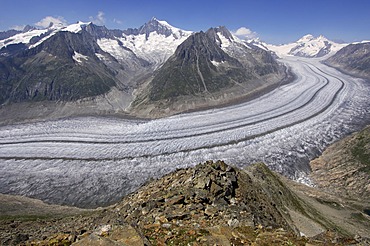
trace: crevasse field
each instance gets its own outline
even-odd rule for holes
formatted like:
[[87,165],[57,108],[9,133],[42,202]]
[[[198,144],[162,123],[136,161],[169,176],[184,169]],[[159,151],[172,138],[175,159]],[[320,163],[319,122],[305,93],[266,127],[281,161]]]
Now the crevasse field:
[[38,198],[48,202],[86,207],[95,207],[109,204],[119,200],[122,196],[134,190],[151,177],[155,178],[176,169],[195,165],[201,161],[222,159],[228,163],[242,167],[262,160],[272,169],[298,181],[311,184],[306,175],[309,171],[309,161],[323,151],[326,146],[347,134],[358,129],[369,120],[369,103],[370,84],[364,80],[350,77],[320,63],[320,59],[289,58],[282,60],[298,75],[296,80],[254,100],[241,104],[223,108],[185,114],[149,121],[91,117],[77,118],[26,124],[4,126],[0,128],[0,193],[18,194]]

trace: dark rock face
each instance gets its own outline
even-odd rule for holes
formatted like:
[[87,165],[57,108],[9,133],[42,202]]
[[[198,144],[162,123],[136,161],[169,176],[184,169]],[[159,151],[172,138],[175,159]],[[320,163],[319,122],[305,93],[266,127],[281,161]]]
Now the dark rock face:
[[221,47],[221,41],[217,33],[220,33],[230,41],[234,40],[231,34],[224,26],[219,28],[211,28],[206,33],[202,32],[196,33],[191,36],[178,47],[174,55],[157,71],[150,88],[149,98],[153,101],[173,99],[185,95],[200,96],[204,94],[218,92],[225,88],[229,88],[237,84],[241,84],[247,87],[251,90],[258,88],[261,84],[252,83],[251,81],[261,79],[262,76],[274,73],[279,75],[279,66],[273,57],[268,53],[256,47],[250,49],[240,44],[235,44],[235,48],[230,48],[230,52],[225,52]]
[[21,43],[17,44],[11,44],[6,47],[4,47],[1,49],[0,50],[0,59],[2,55],[3,56],[6,57],[10,56],[13,56],[18,54],[22,52],[23,51],[27,50],[28,48],[25,44]]
[[368,43],[351,44],[345,47],[340,50],[334,55],[324,62],[329,65],[356,76],[364,77],[365,78],[370,79],[370,42],[366,42]]
[[152,89],[149,96],[152,101],[177,97],[181,95],[196,95],[200,93],[216,91],[229,85],[230,77],[228,77],[227,71],[219,73],[217,67],[214,66],[211,61],[220,62],[229,62],[233,69],[230,69],[230,74],[233,70],[236,75],[242,76],[242,66],[237,60],[232,58],[228,55],[214,42],[204,33],[200,32],[191,36],[178,47],[175,53],[164,65],[157,73],[152,82]]
[[[13,56],[0,56],[0,68],[2,76],[0,78],[0,87],[2,92],[0,98],[0,103],[13,102],[51,100],[51,101],[64,100],[68,101],[102,94],[108,91],[111,87],[115,85],[114,77],[114,73],[110,70],[96,57],[96,53],[104,53],[100,49],[96,42],[88,32],[82,31],[81,33],[59,32],[34,48],[28,49],[20,45],[10,46],[0,52],[3,54],[12,52]],[[84,56],[80,63],[74,57],[77,53]]]
[[103,38],[111,38],[113,39],[116,35],[118,36],[122,35],[122,32],[116,32],[112,30],[107,29],[105,26],[98,26],[91,23],[90,24],[84,27],[84,31],[88,32],[91,36],[93,36],[95,40]]
[[7,30],[9,31],[0,32],[0,40],[6,39],[19,33],[21,33],[21,31],[13,30]]
[[217,34],[218,33],[219,33],[228,40],[231,41],[235,40],[234,39],[232,35],[228,29],[226,27],[222,26],[220,27],[214,28],[210,28],[207,32],[207,36],[213,40],[215,42],[219,44],[223,43],[222,42],[220,38]]
[[150,21],[146,23],[139,28],[130,28],[126,30],[123,31],[124,34],[129,35],[140,35],[145,34],[147,39],[149,37],[150,33],[157,32],[155,33],[163,35],[167,37],[173,35],[174,35],[174,38],[181,38],[176,35],[182,35],[182,31],[180,30],[179,29],[179,34],[175,34],[170,28],[163,24],[155,18],[153,17]]
[[153,19],[139,28],[138,30],[138,34],[145,34],[147,38],[151,32],[156,32],[159,34],[165,35],[167,37],[171,35],[172,33],[172,31],[166,27],[162,25],[154,18]]

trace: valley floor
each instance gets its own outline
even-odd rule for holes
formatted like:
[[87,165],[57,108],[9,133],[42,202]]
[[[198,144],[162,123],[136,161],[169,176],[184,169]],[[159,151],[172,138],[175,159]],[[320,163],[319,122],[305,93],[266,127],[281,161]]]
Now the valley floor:
[[176,169],[191,166],[202,161],[221,159],[241,167],[261,160],[271,168],[288,177],[308,184],[312,184],[307,175],[310,171],[309,161],[320,154],[328,145],[363,126],[369,119],[369,85],[362,80],[348,76],[322,64],[317,59],[285,58],[283,61],[290,66],[297,77],[292,83],[286,84],[252,101],[221,108],[183,114],[150,121],[95,117],[82,117],[23,124],[0,126],[0,193],[30,196],[52,203],[72,205],[83,207],[96,207],[114,203],[123,196],[135,190],[149,178],[161,176]]

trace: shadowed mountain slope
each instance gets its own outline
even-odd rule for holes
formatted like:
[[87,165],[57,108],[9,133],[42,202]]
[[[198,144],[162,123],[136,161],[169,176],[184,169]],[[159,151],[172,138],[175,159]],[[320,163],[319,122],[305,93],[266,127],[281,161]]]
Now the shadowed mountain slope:
[[370,79],[370,41],[365,43],[351,44],[345,47],[340,50],[334,55],[325,61],[325,63],[338,69],[346,73],[356,76],[365,78]]
[[279,65],[269,52],[252,45],[249,46],[239,40],[236,40],[225,27],[210,28],[207,32],[195,33],[183,42],[176,50],[174,55],[169,58],[161,68],[156,71],[152,80],[148,82],[146,87],[138,93],[132,107],[134,113],[138,112],[142,114],[159,113],[150,110],[159,111],[169,109],[174,112],[190,110],[199,107],[204,107],[227,103],[236,99],[241,98],[266,88],[285,79],[286,75],[282,65]]

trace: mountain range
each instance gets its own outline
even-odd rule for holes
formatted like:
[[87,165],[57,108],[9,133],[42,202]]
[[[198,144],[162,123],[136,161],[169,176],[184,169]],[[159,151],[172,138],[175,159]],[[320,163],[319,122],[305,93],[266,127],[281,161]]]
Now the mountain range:
[[[242,41],[224,27],[211,28],[205,32],[194,32],[182,30],[156,18],[152,19],[140,27],[123,30],[110,30],[103,26],[98,26],[92,23],[79,22],[65,27],[60,23],[50,23],[48,28],[42,30],[27,25],[23,31],[10,30],[0,33],[0,110],[8,111],[12,108],[10,118],[20,118],[49,117],[52,113],[57,117],[86,114],[126,114],[148,118],[152,118],[202,108],[217,106],[240,100],[246,100],[254,95],[270,89],[277,85],[290,80],[293,76],[276,58],[287,55],[306,57],[322,57],[333,54],[347,44],[338,44],[320,36],[316,38],[308,34],[294,43],[283,45],[270,45],[257,40]],[[330,64],[339,64],[337,59]],[[44,107],[43,112],[39,110],[40,106]]]
[[273,51],[280,56],[285,55],[289,55],[301,57],[314,58],[323,57],[327,55],[331,55],[348,44],[340,44],[329,40],[325,37],[321,35],[317,37],[309,34],[304,36],[295,42],[287,44],[280,45],[276,45],[264,44],[264,46]]

